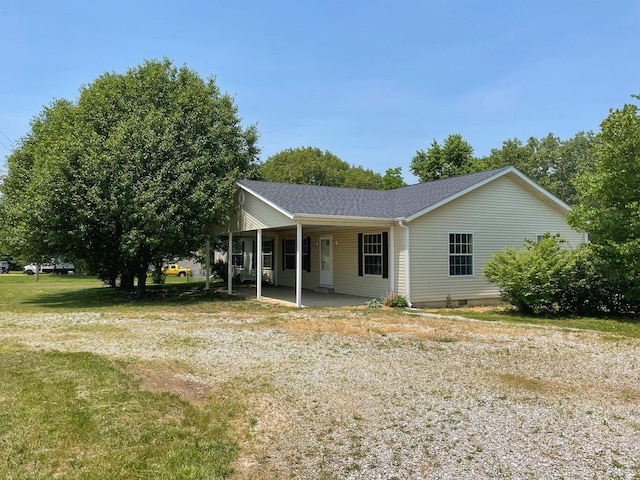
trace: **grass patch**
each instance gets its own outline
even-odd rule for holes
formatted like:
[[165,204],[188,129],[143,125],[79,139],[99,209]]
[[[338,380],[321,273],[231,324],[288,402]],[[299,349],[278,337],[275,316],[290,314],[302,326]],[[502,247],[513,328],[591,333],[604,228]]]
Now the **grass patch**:
[[232,472],[231,463],[237,455],[238,447],[230,434],[230,421],[242,412],[238,404],[210,402],[203,406],[196,407],[170,394],[141,390],[137,379],[132,375],[124,373],[107,360],[87,353],[35,352],[5,345],[0,348],[0,448],[3,453],[0,459],[0,478],[52,478],[188,478],[219,479],[228,477]]
[[[107,287],[98,279],[94,277],[77,275],[60,276],[52,275],[42,275],[37,283],[33,276],[13,274],[0,276],[0,311],[24,313],[95,311],[105,311],[119,313],[146,311],[158,309],[200,313],[220,310],[219,304],[236,304],[235,309],[254,308],[259,310],[264,307],[238,296],[230,296],[216,291],[214,287],[208,291],[203,291],[206,282],[190,278],[188,283],[182,277],[161,285],[147,285],[147,296],[141,300],[121,290]],[[241,307],[243,303],[251,304],[251,307]]]
[[497,308],[486,310],[462,309],[446,309],[438,310],[437,313],[444,315],[453,315],[492,322],[500,322],[516,324],[544,325],[570,329],[587,330],[600,332],[631,338],[640,338],[640,319],[633,317],[615,317],[609,318],[552,316],[548,317],[540,315],[527,315],[510,308],[496,307]]

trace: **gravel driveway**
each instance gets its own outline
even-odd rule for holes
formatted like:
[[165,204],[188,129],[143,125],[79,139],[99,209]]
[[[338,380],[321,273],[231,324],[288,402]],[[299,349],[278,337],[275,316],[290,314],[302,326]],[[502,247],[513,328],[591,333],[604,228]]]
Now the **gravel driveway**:
[[236,465],[236,479],[262,478],[331,479],[453,479],[470,478],[539,479],[640,479],[640,345],[638,341],[585,332],[464,320],[424,315],[400,315],[349,309],[306,310],[255,314],[232,312],[183,316],[159,313],[134,318],[108,314],[37,315],[31,316],[3,315],[0,319],[0,336],[18,339],[34,348],[91,352],[138,362],[146,386],[172,391],[194,402],[212,394],[234,390],[248,406],[246,429],[250,431]]

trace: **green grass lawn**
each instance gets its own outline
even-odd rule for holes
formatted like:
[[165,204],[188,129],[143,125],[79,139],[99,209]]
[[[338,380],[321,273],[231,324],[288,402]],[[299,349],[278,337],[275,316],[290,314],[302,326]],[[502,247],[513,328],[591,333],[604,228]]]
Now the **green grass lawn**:
[[86,353],[37,352],[24,350],[15,345],[0,345],[0,478],[129,479],[133,478],[210,479],[227,478],[232,472],[231,463],[237,453],[238,446],[229,436],[229,422],[240,410],[239,405],[212,402],[202,407],[195,407],[169,394],[140,390],[138,381],[105,359]]
[[[93,354],[31,351],[16,343],[0,341],[0,478],[131,479],[139,478],[194,479],[216,479],[229,477],[238,448],[230,421],[242,413],[242,405],[231,400],[210,399],[202,404],[192,405],[171,394],[140,389],[140,380],[127,372],[126,365]],[[0,275],[0,323],[4,314],[92,311],[130,313],[166,311],[197,312],[220,308],[220,304],[238,305],[237,309],[246,308],[238,299],[203,291],[204,282],[172,278],[164,285],[150,285],[148,298],[138,301],[125,293],[107,287],[94,277],[42,275],[37,283],[32,275]]]
[[498,308],[486,311],[477,311],[462,309],[448,309],[438,310],[438,313],[445,315],[454,315],[479,320],[510,323],[553,326],[566,329],[590,330],[632,338],[640,338],[640,319],[635,317],[623,317],[601,318],[572,316],[574,317],[554,316],[526,315],[509,308]]
[[218,310],[220,303],[237,303],[236,308],[250,308],[245,303],[251,304],[251,308],[266,308],[254,302],[248,302],[238,297],[231,297],[213,291],[214,283],[211,291],[203,291],[205,283],[201,277],[168,277],[164,285],[147,284],[147,296],[143,299],[138,299],[125,292],[108,287],[95,277],[76,275],[59,275],[42,274],[37,282],[35,277],[18,273],[12,273],[8,275],[0,275],[0,312],[27,313],[93,311],[126,312],[145,311],[155,308],[165,311],[176,310],[187,313],[191,311],[204,312]]

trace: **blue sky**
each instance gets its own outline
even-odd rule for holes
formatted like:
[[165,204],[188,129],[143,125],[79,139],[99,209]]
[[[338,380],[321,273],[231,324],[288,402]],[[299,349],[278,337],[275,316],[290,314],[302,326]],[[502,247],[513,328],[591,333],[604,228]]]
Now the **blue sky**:
[[58,1],[0,0],[0,171],[6,168],[4,159],[16,141],[30,130],[29,121],[55,98],[76,99],[81,88],[106,71],[123,72],[147,59],[168,58],[178,65],[185,64],[203,77],[215,76],[220,89],[234,95],[244,124],[258,124],[263,160],[284,149],[309,145],[330,151],[345,161],[381,172],[401,165],[406,181],[416,182],[409,170],[410,161],[418,149],[427,149],[434,138],[441,142],[451,133],[460,133],[474,148],[476,156],[484,156],[510,138],[542,137],[551,132],[565,140],[583,129],[596,131],[609,110],[633,101],[629,95],[640,93],[640,1],[632,1],[430,1],[216,1]]

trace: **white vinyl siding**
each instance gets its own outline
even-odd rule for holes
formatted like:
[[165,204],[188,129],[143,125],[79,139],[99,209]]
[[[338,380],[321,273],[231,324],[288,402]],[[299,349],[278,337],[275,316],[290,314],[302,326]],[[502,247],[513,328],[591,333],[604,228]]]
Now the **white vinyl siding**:
[[[522,247],[526,238],[533,239],[542,231],[558,232],[568,242],[568,246],[575,247],[583,241],[583,235],[571,229],[567,224],[565,213],[540,195],[527,188],[511,176],[504,176],[445,205],[409,223],[411,234],[411,299],[414,304],[444,302],[449,295],[454,300],[470,300],[495,299],[499,297],[499,290],[483,278],[482,273],[484,265],[492,253],[508,247]],[[448,234],[457,232],[473,232],[474,276],[449,276],[449,253]],[[396,248],[400,247],[396,241]]]
[[399,293],[406,296],[407,295],[406,286],[406,263],[407,253],[405,247],[405,229],[398,226],[394,230],[394,237],[395,239],[394,244],[395,252],[393,252],[395,263],[394,276],[395,274],[395,290]]
[[237,215],[231,223],[232,229],[237,232],[269,228],[290,225],[294,224],[293,220],[288,217],[248,192],[240,192],[235,194],[237,197],[240,193],[244,193],[243,203],[240,207]]

